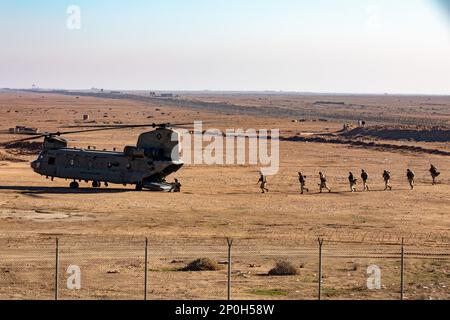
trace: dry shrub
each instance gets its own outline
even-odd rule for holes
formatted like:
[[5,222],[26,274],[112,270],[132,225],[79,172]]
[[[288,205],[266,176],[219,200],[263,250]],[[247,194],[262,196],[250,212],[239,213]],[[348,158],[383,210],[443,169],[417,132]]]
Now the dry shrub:
[[183,268],[179,270],[184,271],[216,271],[221,269],[220,265],[215,261],[211,259],[207,258],[201,258],[191,262]]
[[297,275],[298,271],[296,267],[291,263],[287,261],[278,261],[273,269],[271,269],[268,273],[268,275],[273,276],[282,276]]
[[4,153],[0,151],[0,161],[18,162],[27,162],[27,160],[17,158]]

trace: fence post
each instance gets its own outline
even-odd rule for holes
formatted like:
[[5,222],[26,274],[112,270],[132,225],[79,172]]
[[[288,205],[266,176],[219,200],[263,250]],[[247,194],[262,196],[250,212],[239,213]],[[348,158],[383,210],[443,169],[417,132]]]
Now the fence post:
[[231,257],[231,250],[233,242],[233,240],[229,238],[227,238],[228,252],[228,270],[227,274],[228,278],[227,285],[227,299],[228,301],[231,300],[231,262],[232,264]]
[[318,281],[318,298],[319,302],[321,300],[322,282],[322,253],[323,239],[319,238],[318,237],[319,249],[319,262]]
[[401,243],[401,279],[400,288],[400,300],[404,300],[404,238],[402,238]]
[[56,238],[55,255],[55,294],[54,299],[57,300],[58,300],[59,280],[58,282],[59,274],[59,240],[60,239]]
[[144,268],[145,266],[144,273],[144,300],[147,300],[147,296],[148,276],[148,239],[146,236],[145,241],[145,255]]

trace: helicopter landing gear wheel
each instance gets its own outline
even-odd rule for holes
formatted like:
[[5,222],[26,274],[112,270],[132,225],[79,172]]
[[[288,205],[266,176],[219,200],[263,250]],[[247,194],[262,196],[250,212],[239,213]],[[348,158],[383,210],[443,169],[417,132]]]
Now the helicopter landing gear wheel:
[[78,189],[79,187],[79,186],[78,182],[74,181],[69,184],[71,185],[69,185],[71,189]]
[[101,183],[97,181],[93,181],[92,183],[92,187],[95,188],[100,188],[101,187]]
[[135,188],[137,192],[138,191],[142,191],[143,187],[142,183],[137,183]]

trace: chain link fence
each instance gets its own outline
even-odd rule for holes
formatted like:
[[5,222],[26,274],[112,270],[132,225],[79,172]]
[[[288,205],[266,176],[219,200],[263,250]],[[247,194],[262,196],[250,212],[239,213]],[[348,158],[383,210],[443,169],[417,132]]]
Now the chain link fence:
[[163,241],[129,237],[88,237],[64,236],[64,237],[0,239],[0,299],[123,299],[145,299],[154,300],[177,299],[186,300],[209,299],[295,300],[330,299],[450,299],[450,245],[446,243],[418,246],[399,243],[365,243],[329,242],[325,239],[313,240],[290,244],[286,241],[274,241],[235,239],[211,239],[205,240],[179,239]]

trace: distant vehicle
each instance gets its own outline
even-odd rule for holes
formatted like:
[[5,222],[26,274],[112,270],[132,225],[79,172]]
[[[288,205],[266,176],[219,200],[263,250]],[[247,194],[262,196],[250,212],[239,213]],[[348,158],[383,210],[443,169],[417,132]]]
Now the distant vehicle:
[[[79,181],[92,182],[92,188],[100,188],[103,182],[105,187],[110,183],[128,185],[135,185],[137,190],[147,189],[157,191],[172,191],[173,185],[164,181],[167,176],[179,170],[183,165],[179,151],[179,133],[168,127],[174,127],[169,124],[154,124],[150,125],[120,125],[88,126],[89,129],[66,132],[46,133],[33,137],[17,140],[2,145],[44,138],[43,148],[36,160],[31,163],[32,169],[37,173],[51,179],[60,178],[73,180],[69,186],[73,189],[79,188]],[[136,146],[125,146],[124,152],[110,151],[101,151],[90,148],[86,149],[72,148],[68,147],[68,141],[60,136],[77,133],[134,128],[138,127],[152,127],[156,130],[142,133],[138,138]]]

